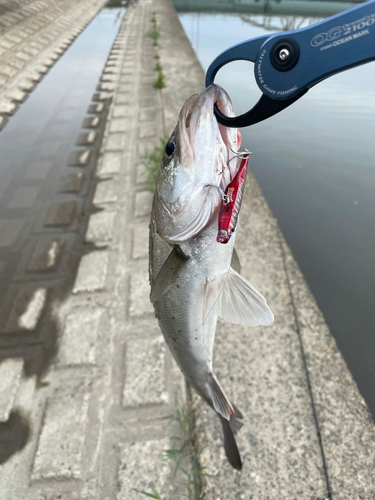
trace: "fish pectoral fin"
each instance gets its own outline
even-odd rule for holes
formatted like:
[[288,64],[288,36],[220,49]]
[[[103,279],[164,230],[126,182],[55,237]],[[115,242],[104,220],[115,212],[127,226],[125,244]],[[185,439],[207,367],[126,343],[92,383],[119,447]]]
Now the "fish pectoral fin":
[[160,270],[151,288],[151,292],[150,297],[151,302],[155,302],[163,295],[166,290],[175,279],[178,273],[181,269],[186,261],[191,258],[185,254],[178,245],[175,245],[173,249]]
[[235,411],[227,396],[224,391],[219,382],[214,372],[209,374],[209,379],[208,383],[212,398],[215,411],[221,415],[224,418],[229,421],[232,414],[235,414]]
[[241,270],[241,266],[239,258],[237,252],[235,248],[233,248],[232,258],[231,262],[231,266],[236,272],[240,274]]
[[274,317],[264,298],[248,281],[232,268],[231,268],[222,292],[219,298],[219,311],[218,315],[223,319],[234,324],[241,324],[255,326],[262,325],[264,326],[272,324]]

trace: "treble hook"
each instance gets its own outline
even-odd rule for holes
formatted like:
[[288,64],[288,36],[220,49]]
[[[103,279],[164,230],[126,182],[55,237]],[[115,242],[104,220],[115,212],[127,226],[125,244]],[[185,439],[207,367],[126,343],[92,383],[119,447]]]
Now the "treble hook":
[[[230,149],[234,155],[232,158],[228,159],[227,165],[229,168],[229,163],[235,158],[243,159],[244,158],[252,154],[245,148],[243,151],[239,152],[237,150],[237,152],[232,149],[232,145],[230,145]],[[238,141],[234,141],[235,143]]]
[[213,184],[206,184],[203,188],[203,189],[208,195],[208,190],[207,192],[206,187],[213,187],[218,190],[222,198],[224,205],[227,205],[229,202],[229,196],[225,194],[223,190],[218,186]]

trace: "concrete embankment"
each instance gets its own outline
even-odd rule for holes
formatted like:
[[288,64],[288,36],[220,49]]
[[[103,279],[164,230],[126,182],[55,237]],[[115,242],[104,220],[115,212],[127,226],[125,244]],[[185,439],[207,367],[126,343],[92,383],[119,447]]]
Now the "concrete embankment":
[[[241,221],[236,244],[242,267],[242,273],[266,298],[275,315],[275,323],[270,327],[244,327],[221,322],[218,326],[214,352],[215,370],[228,395],[244,414],[244,426],[239,432],[237,441],[244,460],[244,467],[241,473],[232,470],[226,461],[222,446],[219,421],[210,409],[196,397],[195,412],[199,435],[199,445],[204,447],[200,462],[211,476],[206,479],[206,499],[253,498],[309,498],[327,497],[327,490],[319,443],[301,349],[300,338],[303,344],[333,495],[338,498],[372,498],[375,494],[375,430],[374,423],[339,350],[257,184],[255,179],[250,173],[241,211]],[[172,130],[182,103],[192,92],[202,89],[204,84],[204,74],[168,0],[164,0],[158,4],[157,17],[161,28],[160,47],[161,62],[167,76],[167,88],[163,91],[167,131]],[[244,144],[249,149],[265,145]]]
[[6,124],[7,116],[13,114],[18,106],[60,56],[103,6],[107,0],[65,0],[61,2],[56,2],[52,0],[33,0],[29,1],[15,0],[11,2],[0,2],[0,129]]
[[[25,446],[0,466],[0,500],[57,499],[139,500],[156,490],[164,500],[189,498],[183,473],[174,474],[175,461],[162,459],[163,449],[180,446],[186,437],[177,422],[170,423],[170,415],[176,412],[175,393],[179,394],[179,405],[187,401],[184,381],[164,343],[149,300],[148,267],[148,228],[152,196],[148,190],[147,173],[141,159],[146,150],[159,145],[159,138],[173,130],[182,104],[188,96],[204,88],[204,73],[169,0],[142,0],[128,8],[103,72],[99,90],[113,95],[96,172],[98,182],[85,240],[97,247],[81,259],[75,282],[64,303],[56,303],[53,308],[59,327],[59,349],[50,369],[37,386],[19,372],[7,374],[8,415],[14,408],[30,425]],[[263,329],[219,323],[214,351],[215,370],[228,395],[244,414],[243,425],[236,438],[245,464],[241,472],[233,471],[225,459],[218,418],[197,396],[191,404],[196,426],[190,433],[208,477],[202,478],[204,499],[315,499],[328,495],[301,348],[303,342],[334,498],[369,500],[375,496],[375,427],[365,404],[253,176],[249,173],[236,245],[242,266],[242,274],[265,295],[276,317],[274,325]],[[166,77],[166,87],[161,90],[154,88],[156,52]],[[154,15],[160,34],[156,48],[149,35]]]

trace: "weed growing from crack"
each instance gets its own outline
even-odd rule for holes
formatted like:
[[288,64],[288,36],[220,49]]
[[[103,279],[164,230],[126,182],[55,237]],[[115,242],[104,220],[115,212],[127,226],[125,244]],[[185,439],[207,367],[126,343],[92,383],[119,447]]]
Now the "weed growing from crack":
[[153,28],[148,31],[148,36],[153,39],[153,46],[157,46],[158,44],[158,39],[160,35],[160,33],[155,24],[153,27]]
[[[202,497],[202,477],[210,475],[204,472],[204,467],[199,466],[199,456],[202,450],[196,451],[195,446],[195,435],[196,431],[192,412],[186,407],[180,408],[176,395],[175,404],[175,415],[171,418],[170,423],[176,421],[180,426],[182,437],[180,446],[176,446],[174,441],[172,449],[164,450],[164,454],[163,461],[171,461],[171,467],[173,471],[172,478],[174,479],[179,470],[186,476],[186,485],[190,500],[200,500]],[[136,490],[148,497],[160,500],[169,500],[166,498],[162,498],[155,488],[152,486],[152,493]],[[189,467],[183,467],[182,464],[190,463]]]
[[147,175],[147,179],[150,185],[150,186],[144,189],[153,192],[155,191],[157,174],[159,169],[160,164],[163,156],[164,147],[169,137],[164,137],[160,139],[160,146],[156,146],[153,150],[150,151],[146,150],[145,155],[141,156],[140,160],[146,169]]
[[157,72],[157,77],[153,84],[154,88],[156,88],[160,89],[165,87],[166,85],[165,80],[165,76],[162,70],[161,68],[161,70]]
[[[154,88],[160,89],[166,86],[165,80],[165,76],[163,72],[162,67],[160,63],[160,56],[157,52],[154,57],[157,61],[155,68],[156,73],[157,71],[157,77],[153,84]],[[148,36],[154,40],[153,46],[158,46],[158,40],[160,35],[160,31],[158,30],[156,21],[155,12],[153,12],[153,17],[151,18],[152,28],[148,31]]]

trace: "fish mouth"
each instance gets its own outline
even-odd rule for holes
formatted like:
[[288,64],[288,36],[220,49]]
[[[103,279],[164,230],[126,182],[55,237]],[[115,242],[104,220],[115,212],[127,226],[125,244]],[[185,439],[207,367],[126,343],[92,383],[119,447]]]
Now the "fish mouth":
[[[198,169],[196,163],[204,163],[206,167],[209,163],[208,158],[212,159],[211,182],[219,181],[218,183],[224,189],[234,177],[237,165],[236,156],[240,135],[236,129],[225,127],[218,123],[214,111],[215,102],[224,115],[231,117],[235,116],[231,101],[224,89],[212,83],[205,91],[193,95],[187,100],[180,113],[179,120],[179,163],[192,172],[194,168]],[[204,151],[207,151],[207,158],[204,157]]]

